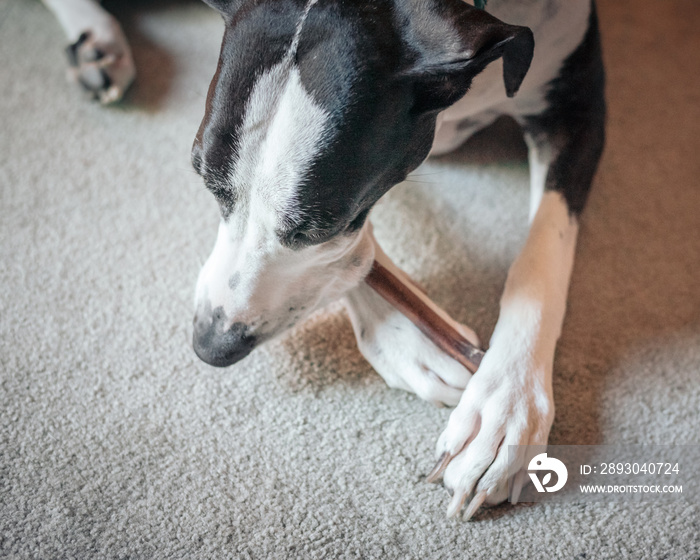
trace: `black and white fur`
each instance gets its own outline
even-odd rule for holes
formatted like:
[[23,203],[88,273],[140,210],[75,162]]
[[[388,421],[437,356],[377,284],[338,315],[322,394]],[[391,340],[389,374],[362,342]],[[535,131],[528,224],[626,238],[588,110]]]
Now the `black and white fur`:
[[[554,416],[552,373],[555,345],[561,331],[578,230],[578,223],[604,143],[604,79],[595,9],[591,0],[489,0],[486,12],[458,0],[206,0],[223,15],[226,25],[218,68],[210,87],[204,118],[194,144],[192,163],[219,203],[222,215],[216,244],[197,281],[193,348],[204,361],[222,367],[242,359],[259,343],[276,336],[328,302],[344,297],[362,353],[391,386],[408,390],[431,402],[457,405],[437,443],[437,455],[456,455],[444,473],[444,484],[455,492],[447,514],[459,513],[467,496],[476,496],[467,510],[468,518],[482,502],[495,503],[507,499],[509,479],[513,482],[512,501],[517,501],[529,457],[509,457],[507,445],[546,444]],[[485,357],[476,377],[439,351],[417,329],[362,282],[374,258],[375,245],[367,215],[376,201],[430,155],[448,152],[501,115],[510,115],[522,125],[529,150],[531,182],[530,229],[524,248],[509,270],[498,321]],[[123,66],[104,69],[111,92],[103,101],[120,98],[134,74],[123,69],[132,62],[119,27],[91,0],[44,0],[57,14],[72,39],[83,37],[112,49]]]

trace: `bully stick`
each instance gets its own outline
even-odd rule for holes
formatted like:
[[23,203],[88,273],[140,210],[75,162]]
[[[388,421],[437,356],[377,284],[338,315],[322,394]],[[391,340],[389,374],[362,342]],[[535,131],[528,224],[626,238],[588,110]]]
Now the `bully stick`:
[[476,372],[484,355],[484,351],[478,347],[478,340],[470,341],[461,331],[464,327],[455,321],[443,310],[438,306],[402,271],[392,263],[375,242],[375,260],[365,282],[382,297],[396,308],[418,327],[418,329],[438,347],[460,363],[472,373]]

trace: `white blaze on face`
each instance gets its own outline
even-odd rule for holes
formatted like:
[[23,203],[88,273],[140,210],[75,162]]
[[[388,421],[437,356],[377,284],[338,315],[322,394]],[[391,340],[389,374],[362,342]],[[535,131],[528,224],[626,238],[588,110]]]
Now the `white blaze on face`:
[[318,106],[302,86],[298,69],[285,60],[261,76],[254,88],[248,102],[244,120],[239,136],[238,160],[231,176],[231,184],[238,195],[248,196],[251,203],[260,202],[265,208],[251,208],[256,218],[267,210],[279,226],[278,220],[294,218],[287,215],[294,206],[297,189],[305,177],[314,159],[323,148],[323,140],[329,119],[327,113]]
[[262,75],[254,87],[248,101],[229,182],[235,199],[233,210],[226,220],[221,222],[214,250],[200,273],[196,293],[196,307],[201,308],[210,305],[210,309],[223,308],[230,324],[240,322],[261,333],[278,332],[307,315],[320,305],[337,298],[359,282],[370,266],[373,258],[373,246],[368,226],[354,236],[342,236],[328,242],[298,250],[291,250],[280,243],[276,232],[282,228],[287,229],[299,223],[300,211],[297,196],[314,160],[323,149],[325,133],[328,129],[328,115],[303,88],[298,70],[288,57]]

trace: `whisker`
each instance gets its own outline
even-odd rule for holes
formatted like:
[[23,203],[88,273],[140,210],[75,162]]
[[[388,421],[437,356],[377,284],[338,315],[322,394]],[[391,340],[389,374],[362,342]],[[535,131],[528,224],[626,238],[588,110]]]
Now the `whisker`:
[[438,185],[441,183],[437,181],[426,181],[416,180],[406,179],[402,182],[407,183],[422,185]]
[[411,176],[420,176],[435,175],[444,173],[444,171],[440,169],[438,170],[433,171],[421,170],[417,170],[410,173],[408,174]]

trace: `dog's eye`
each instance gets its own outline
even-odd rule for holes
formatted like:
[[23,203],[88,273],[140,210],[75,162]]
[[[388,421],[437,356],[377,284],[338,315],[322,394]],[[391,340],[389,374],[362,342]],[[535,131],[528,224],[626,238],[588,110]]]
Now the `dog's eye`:
[[300,249],[309,246],[319,244],[327,240],[332,235],[327,232],[315,229],[313,230],[299,229],[301,228],[290,231],[282,232],[278,233],[280,239],[283,244],[292,249]]
[[296,249],[297,248],[301,248],[312,244],[313,242],[309,235],[302,231],[296,231],[284,235],[284,242],[288,247]]

